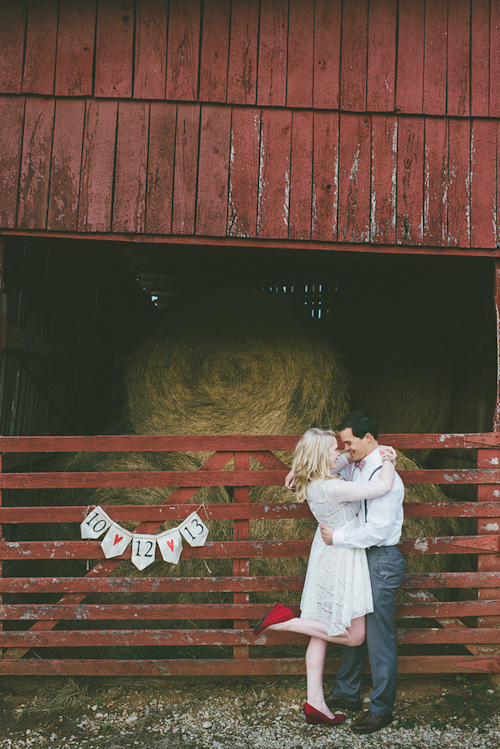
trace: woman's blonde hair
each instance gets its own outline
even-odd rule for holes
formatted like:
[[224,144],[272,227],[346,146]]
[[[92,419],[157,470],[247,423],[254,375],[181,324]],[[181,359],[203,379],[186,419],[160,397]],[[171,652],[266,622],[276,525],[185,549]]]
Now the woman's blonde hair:
[[304,433],[296,446],[292,466],[295,483],[295,494],[297,501],[302,502],[307,499],[307,487],[311,481],[331,478],[328,455],[328,451],[332,445],[332,438],[337,438],[332,430],[324,430],[313,428]]

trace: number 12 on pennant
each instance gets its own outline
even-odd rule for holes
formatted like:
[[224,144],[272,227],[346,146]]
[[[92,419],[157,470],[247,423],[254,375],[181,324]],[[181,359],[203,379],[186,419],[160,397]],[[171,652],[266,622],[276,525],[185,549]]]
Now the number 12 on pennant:
[[156,537],[144,534],[133,534],[131,560],[134,565],[140,570],[144,569],[155,561],[156,545]]

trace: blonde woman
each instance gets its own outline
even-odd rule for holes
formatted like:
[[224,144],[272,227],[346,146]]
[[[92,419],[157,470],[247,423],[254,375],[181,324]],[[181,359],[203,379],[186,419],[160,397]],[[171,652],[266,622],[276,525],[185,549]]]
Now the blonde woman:
[[[365,549],[328,545],[323,542],[319,525],[313,540],[301,602],[301,618],[296,618],[291,609],[277,603],[259,623],[253,632],[258,635],[266,628],[303,634],[312,637],[306,653],[307,701],[303,708],[307,722],[337,725],[345,719],[344,715],[332,713],[326,704],[323,691],[323,670],[327,642],[356,647],[365,639],[365,614],[374,611],[369,573]],[[347,482],[338,474],[353,459],[343,455],[337,466],[339,455],[337,440],[333,431],[310,429],[303,436],[297,445],[292,466],[297,500],[307,502],[318,523],[337,529],[349,530],[360,525],[358,515],[362,500],[383,496],[391,490],[394,477],[394,451],[390,448],[383,448],[383,466],[369,481]]]

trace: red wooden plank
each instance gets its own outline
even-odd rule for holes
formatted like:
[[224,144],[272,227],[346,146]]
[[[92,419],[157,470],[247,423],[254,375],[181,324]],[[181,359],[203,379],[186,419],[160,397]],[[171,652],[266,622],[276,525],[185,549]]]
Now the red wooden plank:
[[195,224],[196,189],[197,176],[200,106],[195,104],[179,104],[177,110],[174,183],[172,223],[172,234],[194,234]]
[[259,4],[258,0],[232,0],[229,61],[227,100],[229,103],[244,104],[256,104],[256,96],[258,46]]
[[271,0],[261,4],[260,11],[259,52],[257,93],[257,104],[264,106],[285,106],[286,100],[287,74],[287,64],[288,12],[288,0]]
[[228,61],[229,51],[229,30],[231,10],[230,0],[205,0],[203,8],[203,20],[200,69],[200,90],[199,97],[201,101],[220,102],[225,102],[227,94]]
[[[62,578],[0,578],[0,591],[19,594],[36,592],[45,593],[130,593],[153,592],[157,593],[190,591],[191,592],[232,592],[236,591],[259,592],[271,590],[302,590],[305,576],[260,576],[258,577],[185,577],[95,578],[72,578],[68,577]],[[495,588],[498,582],[498,572],[480,572],[440,573],[406,573],[401,587],[406,590],[440,588]]]
[[425,122],[424,209],[424,244],[435,246],[445,246],[447,242],[447,199],[448,177],[448,150],[447,123],[445,119],[437,119],[428,118]]
[[[65,452],[98,452],[157,451],[162,452],[174,450],[212,451],[219,450],[227,451],[250,450],[293,450],[301,435],[187,435],[162,436],[158,435],[99,435],[98,436],[0,436],[0,451],[12,453]],[[381,444],[389,444],[397,448],[430,448],[434,449],[465,448],[474,449],[479,447],[500,445],[500,435],[497,431],[490,433],[450,434],[379,434]]]
[[338,241],[359,242],[369,242],[370,202],[370,155],[371,117],[364,115],[341,114],[340,119],[339,195]]
[[150,112],[148,170],[146,209],[146,232],[157,234],[169,234],[171,230],[174,167],[174,159],[176,132],[177,107],[176,103],[165,102],[159,103],[151,102]]
[[31,97],[27,97],[26,102],[19,195],[19,204],[17,220],[17,227],[23,229],[42,228],[46,227],[49,178],[54,119],[54,100]]
[[471,11],[471,45],[474,52],[470,59],[471,99],[471,115],[476,117],[489,116],[489,91],[490,37],[490,0],[471,0],[472,4]]
[[[237,541],[209,542],[199,548],[183,548],[183,558],[203,559],[222,558],[228,559],[241,558],[275,558],[304,557],[309,554],[311,541],[263,541]],[[39,541],[9,542],[1,541],[0,546],[0,560],[75,559],[105,559],[99,542],[91,541]],[[402,539],[400,546],[401,554],[440,554],[461,555],[465,554],[498,555],[498,538],[476,536],[464,537],[427,537],[415,539]],[[121,560],[130,558],[130,551],[115,559],[115,568]],[[496,613],[500,613],[500,604]]]
[[23,93],[50,95],[54,94],[54,82],[58,17],[58,0],[30,0],[28,6],[25,56],[22,89]]
[[367,98],[367,110],[385,112],[394,110],[395,104],[396,47],[397,21],[397,0],[369,0],[368,51]]
[[425,0],[425,41],[423,113],[428,114],[442,115],[446,114],[446,88],[447,66],[447,20],[448,0]]
[[[256,640],[252,629],[246,628],[237,629],[160,630],[111,630],[32,632],[0,632],[0,647],[15,647],[21,645],[32,647],[101,647],[105,646],[126,647],[139,647],[163,645],[174,646],[214,645],[219,646],[250,646],[262,644],[290,645],[306,643],[305,636],[288,633],[266,632],[264,644]],[[483,629],[396,629],[396,637],[399,644],[434,644],[499,643],[498,628]]]
[[362,112],[366,110],[367,55],[368,37],[368,0],[352,0],[347,3],[343,3],[342,18],[341,82],[340,89],[340,109]]
[[398,159],[397,182],[397,240],[399,244],[406,244],[419,245],[423,243],[424,157],[424,118],[406,118],[400,117],[398,123]]
[[449,124],[449,158],[448,219],[448,246],[470,247],[470,146],[471,140],[469,120],[450,119]]
[[296,239],[309,239],[311,235],[312,205],[313,140],[313,112],[306,112],[294,111],[292,117],[291,173],[290,180],[290,214],[289,237]]
[[397,184],[398,136],[398,122],[396,117],[387,117],[383,115],[372,115],[372,147],[370,241],[377,243],[396,243],[396,206]]
[[16,226],[16,215],[18,203],[18,194],[24,123],[24,110],[25,104],[24,97],[5,96],[0,98],[0,121],[3,125],[0,129],[0,192],[2,196],[0,203],[0,226],[3,228]]
[[110,231],[111,225],[111,214],[113,179],[115,152],[117,115],[118,103],[114,101],[104,101],[88,100],[86,107],[84,139],[81,172],[80,201],[78,219],[78,231]]
[[[117,647],[176,646],[212,645],[221,647],[226,646],[252,646],[258,644],[252,630],[238,622],[238,629],[164,630],[111,630],[30,632],[12,632],[0,633],[0,647],[16,647],[20,646],[39,647],[92,647],[113,646]],[[265,634],[266,644],[303,644],[307,642],[303,635],[275,633],[270,632]],[[475,637],[475,641],[489,642],[494,641],[495,633],[498,639],[498,630],[470,630],[469,638]],[[439,642],[444,640],[430,636],[426,641]],[[413,636],[417,643],[423,638],[417,634]],[[412,636],[408,633],[407,640]]]
[[288,110],[262,109],[260,158],[257,233],[260,238],[273,237],[288,237],[289,211],[291,129],[292,112]]
[[165,99],[168,13],[168,4],[163,0],[136,0],[136,28],[133,93],[134,98],[155,99]]
[[469,96],[470,84],[470,70],[471,66],[470,55],[471,9],[471,0],[453,0],[448,7],[448,41],[447,84],[447,116],[470,116],[470,100]]
[[85,100],[60,99],[56,101],[50,184],[47,225],[49,229],[76,231],[78,226],[78,212],[81,164],[85,110]]
[[421,113],[423,105],[424,65],[425,11],[424,2],[414,2],[414,0],[399,0],[398,48],[396,92],[396,110],[409,113]]
[[[208,603],[194,604],[160,604],[91,604],[69,605],[35,604],[4,604],[2,610],[3,619],[9,621],[51,621],[55,619],[62,621],[84,620],[89,621],[112,620],[116,621],[131,620],[178,620],[193,619],[218,620],[231,620],[240,618],[255,619],[263,615],[270,608],[267,603],[213,604]],[[396,605],[396,618],[440,618],[464,615],[464,606],[466,602],[468,616],[491,616],[500,614],[500,601],[496,600],[475,601],[466,601],[422,603],[405,603]],[[292,604],[291,608],[298,613],[299,606]]]
[[321,240],[333,241],[337,240],[338,182],[339,117],[337,113],[314,111],[314,148],[313,171],[312,220],[312,237]]
[[118,471],[85,473],[77,472],[12,473],[0,475],[0,488],[31,488],[35,487],[46,488],[68,487],[79,488],[95,488],[99,486],[182,486],[187,487],[210,486],[225,486],[270,485],[281,486],[284,482],[286,470],[278,471],[261,471],[233,472],[206,471],[201,478],[197,471],[169,471],[165,472],[151,471],[136,471],[122,472]]
[[20,0],[15,3],[0,3],[0,93],[20,93],[22,82],[26,25],[26,12],[27,0]]
[[200,146],[196,227],[196,234],[222,236],[226,235],[227,219],[231,124],[231,110],[228,106],[223,108],[213,105],[206,105],[201,107],[201,119]]
[[232,114],[230,171],[228,205],[228,232],[229,236],[248,237],[255,237],[257,232],[257,214],[259,171],[259,146],[261,122],[261,113],[259,109],[239,108],[234,108]]
[[335,109],[339,107],[340,68],[341,46],[342,0],[316,0],[315,4],[314,57],[314,73],[313,104],[314,108]]
[[[32,659],[17,661],[6,659],[0,661],[0,673],[4,674],[37,676],[41,675],[92,676],[155,676],[164,678],[166,674],[170,676],[198,676],[217,675],[230,676],[252,675],[266,676],[273,675],[286,676],[306,673],[304,658],[274,658],[204,660],[200,659],[158,660],[43,660]],[[398,661],[398,670],[402,673],[457,673],[470,672],[468,664],[474,664],[478,658],[474,656],[458,656],[399,656]],[[335,674],[341,664],[341,659],[326,659],[324,673]],[[490,659],[491,664],[496,663],[495,659]]]
[[184,0],[180,2],[171,2],[169,9],[169,18],[167,52],[167,67],[166,98],[178,100],[196,100],[198,92],[198,73],[200,30],[200,0]]
[[149,103],[129,101],[120,101],[118,111],[118,119],[112,230],[123,232],[145,232],[145,213],[149,118]]
[[88,96],[93,94],[93,65],[96,16],[96,5],[95,0],[75,0],[70,3],[60,3],[57,43],[55,94],[59,96],[75,95],[80,96]]
[[500,117],[500,0],[491,0],[490,5],[490,34],[489,77],[489,117]]
[[[0,475],[0,488],[55,488],[59,487],[82,488],[142,486],[146,487],[161,486],[179,486],[188,487],[211,486],[282,486],[287,469],[279,470],[238,472],[209,470],[201,477],[198,471],[150,471],[68,472],[51,472],[9,473]],[[500,470],[454,469],[420,469],[399,471],[404,483],[409,485],[420,484],[492,484],[500,482]]]
[[496,169],[497,147],[497,123],[493,121],[474,119],[472,123],[471,172],[471,247],[496,247],[496,225],[497,221],[496,210]]
[[134,0],[107,0],[98,4],[96,35],[95,76],[95,96],[102,97],[114,97],[129,98],[132,94],[132,85],[134,41]]
[[289,0],[288,56],[287,65],[287,107],[312,107],[313,98],[314,35],[314,0]]

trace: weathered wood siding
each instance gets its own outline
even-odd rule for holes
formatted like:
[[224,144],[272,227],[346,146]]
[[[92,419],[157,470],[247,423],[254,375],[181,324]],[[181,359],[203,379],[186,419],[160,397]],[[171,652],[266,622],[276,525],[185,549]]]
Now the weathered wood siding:
[[0,7],[0,93],[196,101],[286,107],[461,116],[498,116],[500,112],[500,78],[498,74],[500,54],[500,5],[486,0],[278,0],[166,0],[75,0],[71,2],[18,0]]
[[72,232],[99,232],[271,238],[344,242],[495,248],[500,242],[497,208],[500,202],[496,177],[498,121],[316,111],[298,109],[222,106],[210,104],[91,99],[12,97],[0,98],[3,124],[0,147],[2,192],[5,196],[0,216],[2,228]]
[[0,229],[17,232],[128,234],[160,236],[240,238],[464,249],[499,247],[497,177],[497,135],[500,112],[500,4],[482,0],[278,0],[76,0],[72,3],[21,1],[0,6]]

